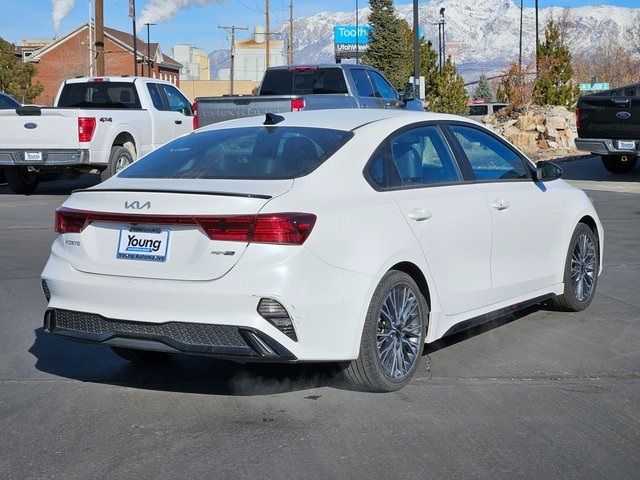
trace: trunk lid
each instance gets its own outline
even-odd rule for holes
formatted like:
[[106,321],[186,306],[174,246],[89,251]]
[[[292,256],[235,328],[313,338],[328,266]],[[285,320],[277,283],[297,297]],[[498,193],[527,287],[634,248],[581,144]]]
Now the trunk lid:
[[[255,216],[271,198],[283,194],[291,188],[294,180],[254,181],[210,180],[148,180],[115,178],[92,189],[75,192],[63,206],[68,209],[95,212],[94,220],[90,220],[81,233],[64,233],[65,252],[69,263],[76,269],[87,273],[159,279],[203,281],[221,278],[236,264],[247,246],[248,242],[212,240],[194,218],[199,219],[215,216]],[[153,252],[143,250],[158,246]]]

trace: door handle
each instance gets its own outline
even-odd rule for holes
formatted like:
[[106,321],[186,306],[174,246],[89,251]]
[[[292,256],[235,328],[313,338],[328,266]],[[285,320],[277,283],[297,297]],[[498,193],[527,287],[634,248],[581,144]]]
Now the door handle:
[[508,201],[500,200],[495,200],[491,205],[491,207],[499,211],[508,209],[510,207],[510,203]]
[[182,124],[182,120],[175,120],[175,124],[181,125]]
[[417,221],[422,221],[430,219],[432,216],[431,212],[423,208],[415,208],[410,212],[406,215],[411,219]]

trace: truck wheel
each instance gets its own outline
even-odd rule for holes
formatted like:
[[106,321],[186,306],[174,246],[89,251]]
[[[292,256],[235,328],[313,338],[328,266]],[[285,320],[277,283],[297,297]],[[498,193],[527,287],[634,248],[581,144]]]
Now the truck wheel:
[[619,174],[623,173],[627,173],[633,170],[637,162],[638,158],[637,156],[631,156],[603,155],[602,157],[603,165],[609,172]]
[[111,150],[109,161],[107,166],[101,173],[101,180],[104,181],[118,173],[127,166],[131,164],[134,160],[130,150],[123,146],[114,146]]
[[25,167],[6,166],[5,171],[6,179],[9,186],[14,193],[21,194],[31,194],[38,186],[40,179],[36,172],[31,172]]

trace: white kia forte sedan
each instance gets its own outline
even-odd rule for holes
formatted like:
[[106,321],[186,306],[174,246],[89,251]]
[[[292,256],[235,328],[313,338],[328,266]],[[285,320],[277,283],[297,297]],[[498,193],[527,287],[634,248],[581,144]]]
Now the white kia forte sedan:
[[602,264],[603,229],[592,204],[584,193],[559,179],[562,170],[550,162],[538,168],[509,143],[475,122],[457,116],[379,110],[327,110],[249,118],[222,123],[183,136],[150,153],[99,186],[74,192],[56,212],[56,238],[41,281],[49,303],[44,322],[46,331],[70,339],[109,345],[120,356],[135,362],[159,362],[179,353],[198,354],[244,361],[299,362],[340,362],[347,378],[363,390],[390,391],[403,387],[416,371],[425,343],[522,307],[544,302],[564,310],[577,311],[586,308],[593,298]]

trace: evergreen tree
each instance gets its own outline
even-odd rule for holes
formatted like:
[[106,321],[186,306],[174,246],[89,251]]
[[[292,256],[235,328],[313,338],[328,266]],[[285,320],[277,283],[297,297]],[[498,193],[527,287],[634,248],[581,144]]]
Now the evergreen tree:
[[479,100],[485,100],[488,102],[493,102],[493,93],[491,87],[487,78],[483,73],[480,77],[477,85],[474,92],[474,99]]
[[6,41],[0,38],[0,91],[6,92],[17,100],[23,103],[32,103],[36,96],[42,92],[43,88],[41,84],[32,84],[32,78],[36,72],[36,67],[31,63],[27,63],[23,62],[15,56],[13,45]]
[[534,100],[541,105],[560,105],[568,107],[573,104],[578,94],[577,86],[572,81],[573,71],[571,65],[571,54],[568,47],[563,41],[560,29],[554,20],[550,19],[547,23],[544,40],[538,47],[538,61],[539,69],[534,91]]
[[427,93],[427,102],[429,111],[462,115],[468,114],[468,95],[464,86],[464,81],[462,77],[458,72],[450,57],[448,57],[445,63],[443,70],[437,74],[434,78],[432,89]]
[[369,24],[371,28],[368,48],[362,57],[362,63],[373,66],[382,72],[398,90],[402,91],[410,73],[412,62],[410,61],[412,49],[410,44],[406,41],[408,25],[406,21],[395,16],[393,0],[370,0]]

